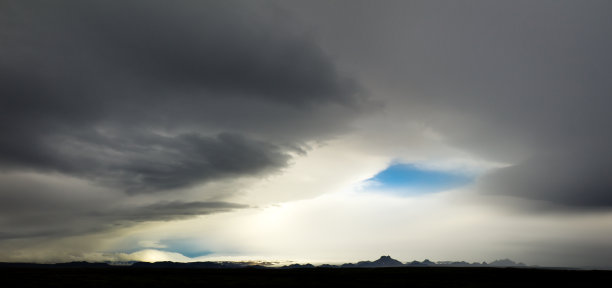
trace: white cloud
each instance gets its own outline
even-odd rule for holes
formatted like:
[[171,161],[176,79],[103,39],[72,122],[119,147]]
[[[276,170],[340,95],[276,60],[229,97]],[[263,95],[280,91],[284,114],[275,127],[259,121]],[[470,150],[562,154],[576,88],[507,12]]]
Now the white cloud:
[[142,240],[137,243],[142,247],[149,248],[167,248],[167,245],[162,244],[158,241],[146,240]]

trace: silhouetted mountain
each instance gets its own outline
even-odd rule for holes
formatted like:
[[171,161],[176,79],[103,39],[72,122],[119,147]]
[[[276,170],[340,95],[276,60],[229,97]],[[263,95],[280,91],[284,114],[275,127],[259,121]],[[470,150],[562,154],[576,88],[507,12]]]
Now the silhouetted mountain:
[[243,267],[246,269],[271,269],[271,267],[269,267],[261,265],[250,265]]
[[428,259],[426,259],[421,263],[427,265],[429,266],[430,265],[434,265],[436,264]]
[[463,261],[454,261],[449,264],[452,266],[459,266],[463,267],[470,266],[471,264],[467,262]]
[[398,267],[403,266],[405,265],[401,262],[392,258],[389,256],[382,256],[377,260],[373,261],[361,261],[356,264],[349,263],[341,265],[340,267],[345,268],[349,268],[360,267],[364,268],[387,267]]
[[489,266],[502,267],[516,267],[527,266],[523,263],[516,263],[513,261],[509,259],[499,259],[501,260],[496,260],[490,263]]
[[289,265],[283,266],[280,268],[287,269],[304,268],[315,268],[315,266],[311,264],[293,264]]
[[323,264],[317,267],[322,268],[340,268],[340,266],[336,265],[327,264]]
[[440,266],[444,266],[446,267],[450,266],[457,267],[468,267],[476,265],[480,266],[481,264],[479,263],[471,264],[465,261],[438,261],[437,260],[436,265]]
[[110,267],[110,265],[106,263],[91,263],[83,261],[79,262],[74,262],[62,263],[54,264],[55,267],[63,267],[82,268],[91,268],[95,267],[102,268]]
[[186,263],[176,263],[168,261],[165,261],[161,262],[137,262],[131,265],[131,267],[140,268],[184,268],[186,267]]
[[389,256],[382,256],[377,260],[372,263],[377,267],[394,267],[403,266],[403,263],[397,260],[392,258]]
[[[102,268],[124,266],[138,268],[182,268],[221,269],[244,268],[273,268],[274,262],[189,262],[185,263],[165,261],[163,262],[135,262],[130,265],[126,262],[122,262],[121,265],[112,265],[108,263],[75,262],[52,264],[20,263],[0,263],[0,268],[4,267],[23,268],[34,268],[38,267],[45,268]],[[311,264],[293,264],[275,268],[289,269],[312,268],[371,268],[394,267],[426,267],[433,266],[456,267],[527,267],[527,265],[507,259],[496,260],[488,264],[487,262],[477,263],[479,262],[470,263],[463,261],[439,261],[435,263],[427,259],[421,262],[415,260],[405,264],[388,256],[382,256],[374,261],[361,261],[357,263],[347,263],[340,265],[334,265],[324,264],[316,267]]]
[[422,262],[416,261],[416,260],[411,262],[407,262],[406,265],[409,266],[430,266],[435,265],[437,264],[433,262],[428,259],[426,259]]
[[414,260],[414,261],[407,263],[406,264],[406,265],[413,266],[425,266],[425,265],[418,261]]

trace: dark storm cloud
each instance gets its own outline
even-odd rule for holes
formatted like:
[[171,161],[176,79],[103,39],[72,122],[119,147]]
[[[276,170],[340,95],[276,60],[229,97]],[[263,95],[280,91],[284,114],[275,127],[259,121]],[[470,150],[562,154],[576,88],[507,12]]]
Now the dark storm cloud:
[[83,183],[78,183],[68,178],[52,179],[55,177],[37,177],[13,174],[0,177],[3,188],[0,194],[0,238],[8,239],[38,237],[59,237],[111,231],[122,228],[128,228],[139,223],[150,221],[167,221],[185,219],[203,215],[247,208],[247,205],[218,201],[163,201],[153,200],[153,203],[130,203],[102,187],[92,188]]
[[247,205],[223,202],[178,202],[161,202],[131,210],[119,211],[120,218],[126,219],[131,222],[146,221],[163,221],[174,220],[178,218],[186,218],[201,215],[209,214],[222,211],[226,211],[234,209],[247,208]]
[[557,153],[551,153],[530,158],[514,166],[498,169],[486,175],[481,184],[481,189],[489,193],[500,193],[546,201],[550,201],[570,207],[579,208],[608,208],[612,206],[612,183],[607,172],[612,160],[609,155],[595,155],[585,151],[575,156],[570,150]]
[[[326,44],[338,51],[348,51],[343,56],[377,86],[393,105],[392,109],[403,110],[406,120],[424,123],[438,132],[451,144],[484,159],[512,164],[513,168],[501,169],[485,179],[487,193],[501,193],[571,205],[612,207],[612,178],[605,175],[612,161],[612,119],[609,112],[612,102],[612,33],[611,2],[604,1],[391,1],[374,5],[368,0],[328,3],[301,3],[298,9],[319,23],[321,33],[328,33]],[[333,35],[345,35],[340,42]]]
[[97,180],[101,183],[117,187],[131,193],[147,192],[178,188],[195,183],[235,176],[248,175],[255,176],[271,172],[286,165],[289,158],[279,147],[268,143],[247,138],[238,134],[221,133],[213,137],[202,136],[197,134],[183,134],[171,137],[133,131],[128,137],[118,137],[82,132],[77,135],[72,134],[54,135],[47,141],[36,140],[35,147],[16,143],[12,146],[6,145],[2,148],[9,153],[3,159],[3,167],[9,169],[23,169],[33,167],[40,170],[54,171]]
[[5,171],[16,170],[54,171],[95,180],[99,183],[114,185],[128,192],[141,192],[167,190],[227,177],[259,175],[277,170],[287,165],[288,151],[297,151],[304,142],[323,138],[332,134],[365,106],[358,84],[338,73],[333,63],[308,35],[302,32],[272,4],[242,1],[122,1],[3,1],[1,5],[0,98],[0,169]]
[[[128,228],[142,222],[161,221],[171,221],[192,218],[197,216],[230,211],[237,209],[247,208],[247,205],[224,202],[197,202],[162,202],[151,205],[113,208],[105,207],[96,207],[89,205],[90,209],[99,209],[92,211],[85,211],[84,209],[67,206],[65,210],[51,209],[43,212],[27,211],[16,212],[11,209],[1,213],[4,219],[0,225],[0,239],[10,239],[40,237],[62,237],[95,233],[106,232],[123,228]],[[31,207],[20,207],[24,209],[31,209]]]
[[612,160],[609,148],[612,143],[611,119],[606,107],[612,106],[612,83],[608,80],[612,73],[612,55],[608,52],[612,47],[612,21],[607,15],[612,7],[610,3],[593,1],[588,3],[554,1],[534,3],[527,2],[487,4],[481,3],[473,8],[461,7],[443,12],[441,16],[449,16],[445,23],[446,37],[432,40],[430,44],[436,44],[441,62],[432,67],[437,79],[449,86],[428,92],[433,97],[437,97],[447,111],[464,114],[464,128],[452,123],[439,123],[445,134],[457,145],[493,160],[510,162],[516,166],[497,171],[483,180],[489,186],[483,187],[486,193],[500,193],[582,207],[612,207],[612,179],[604,174]]

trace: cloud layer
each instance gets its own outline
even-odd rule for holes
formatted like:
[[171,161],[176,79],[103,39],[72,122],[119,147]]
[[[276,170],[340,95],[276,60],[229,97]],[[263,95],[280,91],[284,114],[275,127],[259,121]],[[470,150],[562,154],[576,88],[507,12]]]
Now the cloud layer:
[[[293,255],[296,246],[317,245],[297,250],[315,253],[327,242],[347,247],[342,257],[388,244],[410,255],[406,243],[425,245],[435,253],[435,237],[448,255],[461,255],[465,242],[474,245],[469,253],[503,253],[520,250],[527,257],[543,247],[553,247],[540,259],[560,263],[584,256],[581,263],[605,263],[593,249],[570,249],[566,247],[608,247],[612,181],[606,172],[612,159],[610,121],[612,61],[612,21],[609,1],[458,1],[318,1],[144,1],[0,1],[0,240],[0,251],[11,252],[10,259],[72,259],[89,251],[134,251],[142,241],[151,247],[173,243],[196,243],[193,251]],[[415,193],[399,199],[383,193],[366,193],[350,205],[352,186],[374,177],[395,161],[448,171],[471,171],[476,185],[437,193]],[[325,253],[340,253],[332,244]],[[317,231],[332,218],[333,226]],[[317,240],[308,239],[313,235],[326,235]],[[397,217],[388,216],[393,206]]]
[[260,14],[270,12],[244,2],[217,2],[195,3],[183,1],[170,5],[155,1],[128,1],[120,3],[68,1],[49,3],[42,1],[8,1],[3,4],[3,52],[0,57],[2,80],[0,111],[3,135],[0,141],[1,168],[12,170],[54,171],[95,180],[103,184],[113,184],[129,192],[168,190],[228,176],[255,175],[276,170],[287,165],[288,151],[299,151],[300,146],[331,131],[363,106],[356,82],[338,74],[332,62],[309,37],[291,30],[286,19]]
[[[612,207],[610,195],[611,179],[603,175],[612,158],[609,148],[612,143],[609,115],[612,65],[612,21],[608,14],[611,5],[606,1],[590,1],[586,3],[571,1],[518,1],[507,2],[467,1],[449,3],[445,1],[400,1],[374,5],[365,0],[352,3],[301,3],[296,10],[315,22],[327,48],[339,55],[340,61],[355,68],[370,85],[375,93],[389,102],[388,111],[395,111],[394,121],[418,123],[435,131],[445,143],[481,159],[515,166],[515,168],[499,170],[488,180],[487,193],[511,195],[571,205]],[[334,35],[345,35],[340,41]]]
[[[1,1],[0,6],[0,131],[0,238],[9,241],[4,250],[48,243],[68,237],[118,232],[145,222],[175,220],[244,208],[250,206],[226,201],[241,188],[236,182],[242,179],[255,179],[279,173],[288,166],[293,155],[305,153],[309,142],[324,140],[344,130],[350,120],[372,107],[358,82],[338,70],[333,60],[317,44],[312,37],[273,3],[242,1],[176,1],[172,2],[130,0],[121,2],[60,0],[52,3],[45,1]],[[93,246],[100,241],[88,239]]]

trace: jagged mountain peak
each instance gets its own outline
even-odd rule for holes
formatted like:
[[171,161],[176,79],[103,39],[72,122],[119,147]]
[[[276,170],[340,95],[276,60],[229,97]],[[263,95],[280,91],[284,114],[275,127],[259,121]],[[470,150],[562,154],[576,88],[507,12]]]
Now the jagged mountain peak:
[[377,260],[373,262],[372,261],[373,266],[377,266],[382,267],[382,266],[386,267],[397,266],[401,266],[404,264],[403,263],[397,260],[392,258],[392,257],[388,255],[386,256],[382,256]]

